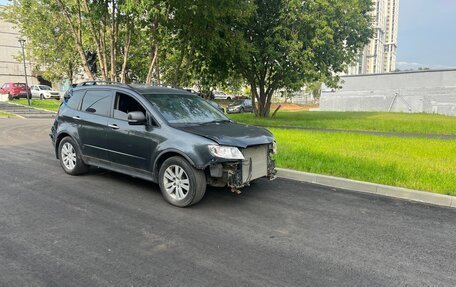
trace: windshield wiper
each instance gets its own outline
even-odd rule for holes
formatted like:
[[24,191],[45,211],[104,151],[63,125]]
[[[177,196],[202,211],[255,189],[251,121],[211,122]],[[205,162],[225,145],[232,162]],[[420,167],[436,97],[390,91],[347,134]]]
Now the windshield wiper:
[[203,125],[210,124],[222,123],[227,122],[232,122],[232,120],[224,119],[222,120],[215,120],[207,122],[200,123]]

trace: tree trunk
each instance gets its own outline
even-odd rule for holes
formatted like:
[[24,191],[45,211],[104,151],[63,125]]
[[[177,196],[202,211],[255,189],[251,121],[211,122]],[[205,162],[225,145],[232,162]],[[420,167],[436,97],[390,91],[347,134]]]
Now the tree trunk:
[[126,83],[126,70],[129,52],[130,45],[131,39],[131,32],[132,34],[130,27],[127,26],[127,30],[128,30],[126,38],[124,50],[124,54],[122,68],[120,78],[120,82],[122,83]]
[[161,83],[160,67],[159,55],[158,57],[157,55],[156,66],[156,74],[157,84],[160,85]]
[[112,9],[110,34],[110,64],[111,68],[110,75],[110,80],[112,81],[116,81],[116,42],[117,38],[116,31],[116,4],[115,0],[112,0],[111,5],[112,5]]
[[158,45],[156,45],[153,49],[153,51],[150,64],[149,66],[148,73],[146,80],[146,84],[150,84],[152,83],[153,73],[154,67],[158,57]]
[[74,75],[72,74],[74,74],[73,69],[73,64],[70,62],[68,65],[67,76],[69,81],[70,87],[73,83],[73,79]]

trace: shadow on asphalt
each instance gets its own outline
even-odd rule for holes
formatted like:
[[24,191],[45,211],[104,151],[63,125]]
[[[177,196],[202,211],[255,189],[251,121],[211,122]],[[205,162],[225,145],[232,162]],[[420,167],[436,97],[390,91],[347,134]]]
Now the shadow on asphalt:
[[[201,201],[195,205],[202,207],[207,204],[212,207],[220,205],[221,206],[238,205],[246,199],[255,197],[257,193],[262,192],[260,186],[271,181],[264,179],[257,180],[249,186],[245,187],[241,190],[242,194],[235,194],[227,187],[214,187],[208,186],[205,195]],[[158,194],[163,201],[160,189],[158,184],[153,182],[130,176],[125,174],[119,173],[101,168],[91,167],[88,173],[81,176],[86,177],[94,177],[98,176],[109,180],[112,184],[121,185],[127,185],[134,188],[126,190],[124,192],[141,192],[153,194]]]

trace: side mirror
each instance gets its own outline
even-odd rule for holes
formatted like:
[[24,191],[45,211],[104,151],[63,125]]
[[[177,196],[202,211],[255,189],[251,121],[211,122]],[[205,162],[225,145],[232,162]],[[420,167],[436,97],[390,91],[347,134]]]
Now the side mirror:
[[146,117],[144,113],[140,111],[132,111],[134,112],[129,112],[127,115],[128,123],[131,125],[144,125],[146,122]]

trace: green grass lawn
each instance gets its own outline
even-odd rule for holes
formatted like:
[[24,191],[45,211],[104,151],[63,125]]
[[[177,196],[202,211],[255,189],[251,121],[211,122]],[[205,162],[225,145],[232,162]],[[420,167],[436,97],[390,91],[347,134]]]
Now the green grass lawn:
[[452,195],[456,195],[456,140],[392,137],[340,132],[332,133],[326,132],[297,130],[271,129],[277,140],[279,153],[275,156],[278,167],[287,168],[309,172],[336,176],[358,180],[403,187]]
[[415,133],[426,134],[456,135],[456,117],[447,116],[432,114],[415,114],[375,112],[319,112],[315,111],[293,112],[281,112],[279,111],[275,118],[260,119],[249,113],[228,115],[238,122],[272,127],[287,126],[295,126],[309,128],[351,130],[385,132]]
[[[61,101],[53,99],[43,100],[36,99],[32,99],[31,102],[31,107],[32,107],[49,110],[52,111],[58,111]],[[10,102],[12,103],[19,104],[27,106],[28,105],[27,100],[28,99],[17,99],[19,100],[14,100]]]

